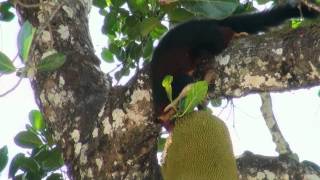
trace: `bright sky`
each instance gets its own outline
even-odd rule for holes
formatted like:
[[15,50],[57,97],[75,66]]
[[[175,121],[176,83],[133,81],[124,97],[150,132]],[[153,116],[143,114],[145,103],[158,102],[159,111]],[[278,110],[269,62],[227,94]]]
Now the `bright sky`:
[[[320,134],[320,97],[317,96],[320,86],[307,90],[291,91],[293,92],[272,94],[273,100],[273,108],[280,127],[292,150],[299,155],[300,160],[310,160],[320,165],[320,144],[319,140]],[[229,105],[220,116],[225,121],[229,128],[234,147],[234,151],[236,155],[241,154],[246,149],[258,154],[269,155],[276,155],[275,148],[270,135],[260,112],[260,107],[261,103],[258,95],[251,95],[244,98],[234,99],[234,109]],[[31,88],[28,80],[26,78],[15,91],[0,99],[0,113],[1,117],[0,134],[0,147],[8,145],[10,159],[19,152],[24,150],[17,147],[13,141],[14,136],[20,131],[25,129],[25,125],[28,121],[28,114],[30,110],[37,109]],[[6,23],[0,22],[0,51],[5,53],[11,58],[16,57],[16,36],[18,30],[17,17],[14,22]],[[101,35],[101,27],[104,19],[98,14],[97,9],[93,8],[90,15],[90,31],[96,50],[97,55],[100,56],[101,48],[104,47],[107,41],[106,36]],[[5,76],[0,77],[0,94],[12,87],[18,80],[14,75]],[[103,64],[102,68],[106,73],[116,65]],[[7,180],[7,175],[8,165],[7,168],[0,176],[0,180]],[[220,114],[221,110],[215,109],[214,114]],[[21,67],[18,60],[14,63]]]

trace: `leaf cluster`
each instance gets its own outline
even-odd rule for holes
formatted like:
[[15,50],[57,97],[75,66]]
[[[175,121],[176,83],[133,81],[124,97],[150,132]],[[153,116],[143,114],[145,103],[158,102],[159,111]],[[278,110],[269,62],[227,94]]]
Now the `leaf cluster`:
[[[26,130],[20,132],[15,136],[14,141],[18,146],[31,150],[31,153],[23,154],[25,153],[19,153],[15,155],[10,164],[9,171],[9,178],[17,179],[34,180],[39,180],[45,178],[48,180],[59,180],[63,179],[62,174],[55,172],[64,165],[64,162],[62,154],[58,148],[53,142],[52,135],[44,120],[42,114],[37,110],[32,110],[29,114],[29,122],[31,123],[26,125]],[[1,166],[1,160],[0,162],[0,168]]]
[[147,63],[151,60],[153,50],[158,41],[168,29],[171,25],[185,21],[189,19],[201,17],[204,18],[208,18],[221,19],[229,16],[234,13],[241,13],[245,11],[252,11],[252,3],[240,4],[238,0],[210,0],[206,1],[198,0],[182,0],[176,1],[168,0],[164,1],[154,0],[93,0],[93,5],[99,8],[100,15],[104,17],[104,23],[102,27],[102,33],[107,36],[108,43],[102,50],[101,56],[104,61],[108,63],[112,63],[116,60],[121,63],[121,68],[117,69],[115,77],[118,81],[121,77],[129,75],[131,69],[138,69],[139,65]]

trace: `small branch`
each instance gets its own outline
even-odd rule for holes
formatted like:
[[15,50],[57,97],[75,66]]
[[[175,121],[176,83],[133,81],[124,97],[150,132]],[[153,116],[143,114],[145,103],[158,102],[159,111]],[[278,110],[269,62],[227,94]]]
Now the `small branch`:
[[262,102],[261,108],[260,109],[267,125],[270,132],[272,136],[273,141],[276,145],[276,150],[280,155],[285,154],[289,155],[293,153],[292,152],[289,146],[289,145],[283,136],[280,129],[278,125],[275,117],[273,113],[272,107],[272,103],[270,93],[264,92],[266,93],[261,93],[259,94]]
[[320,12],[320,7],[317,5],[308,1],[309,0],[302,0],[301,3],[306,6],[313,10],[318,11],[316,12]]
[[20,6],[24,7],[25,8],[38,8],[40,5],[40,3],[34,4],[26,4],[20,1],[21,0],[16,0],[16,3]]
[[17,83],[10,89],[2,94],[0,94],[0,97],[3,97],[15,90],[21,82],[23,78],[21,77]]

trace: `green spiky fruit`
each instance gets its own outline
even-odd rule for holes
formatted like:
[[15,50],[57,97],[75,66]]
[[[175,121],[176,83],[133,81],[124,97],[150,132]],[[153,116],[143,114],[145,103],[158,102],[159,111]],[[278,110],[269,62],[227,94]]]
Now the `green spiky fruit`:
[[172,142],[167,151],[164,164],[162,168],[162,173],[165,180],[238,180],[238,177],[236,165],[232,149],[232,146],[229,134],[224,122],[217,117],[205,111],[197,111],[199,112],[194,112],[176,120],[176,124],[172,134]]

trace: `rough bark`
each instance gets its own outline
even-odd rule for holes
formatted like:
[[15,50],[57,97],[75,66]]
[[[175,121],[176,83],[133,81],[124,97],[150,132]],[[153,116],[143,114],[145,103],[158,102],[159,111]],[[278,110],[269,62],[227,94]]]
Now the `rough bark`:
[[[37,103],[54,134],[54,138],[62,150],[68,170],[68,174],[71,179],[161,179],[156,157],[156,143],[160,128],[158,124],[154,122],[150,86],[147,66],[141,71],[124,87],[112,87],[111,79],[107,79],[99,67],[99,60],[95,55],[88,29],[87,8],[87,1],[73,0],[60,0],[58,1],[46,1],[37,8],[27,8],[17,4],[17,10],[21,22],[28,20],[39,29],[34,40],[30,56],[29,67],[29,76],[35,95]],[[286,90],[313,86],[319,84],[319,33],[317,33],[317,26],[312,26],[281,35],[273,34],[245,38],[234,42],[230,48],[220,55],[212,65],[216,70],[218,76],[215,81],[215,96],[241,96],[253,92],[263,90]],[[67,60],[63,67],[53,72],[37,72],[35,68],[42,57],[53,49],[63,53],[67,56]],[[38,4],[38,0],[19,0],[25,4]]]
[[257,155],[250,152],[246,152],[237,159],[238,170],[240,175],[240,180],[262,180],[267,179],[267,180],[271,179],[278,180],[315,180],[320,178],[320,167],[317,165],[309,161],[304,161],[300,163],[297,161],[287,156],[282,156],[276,157]]

